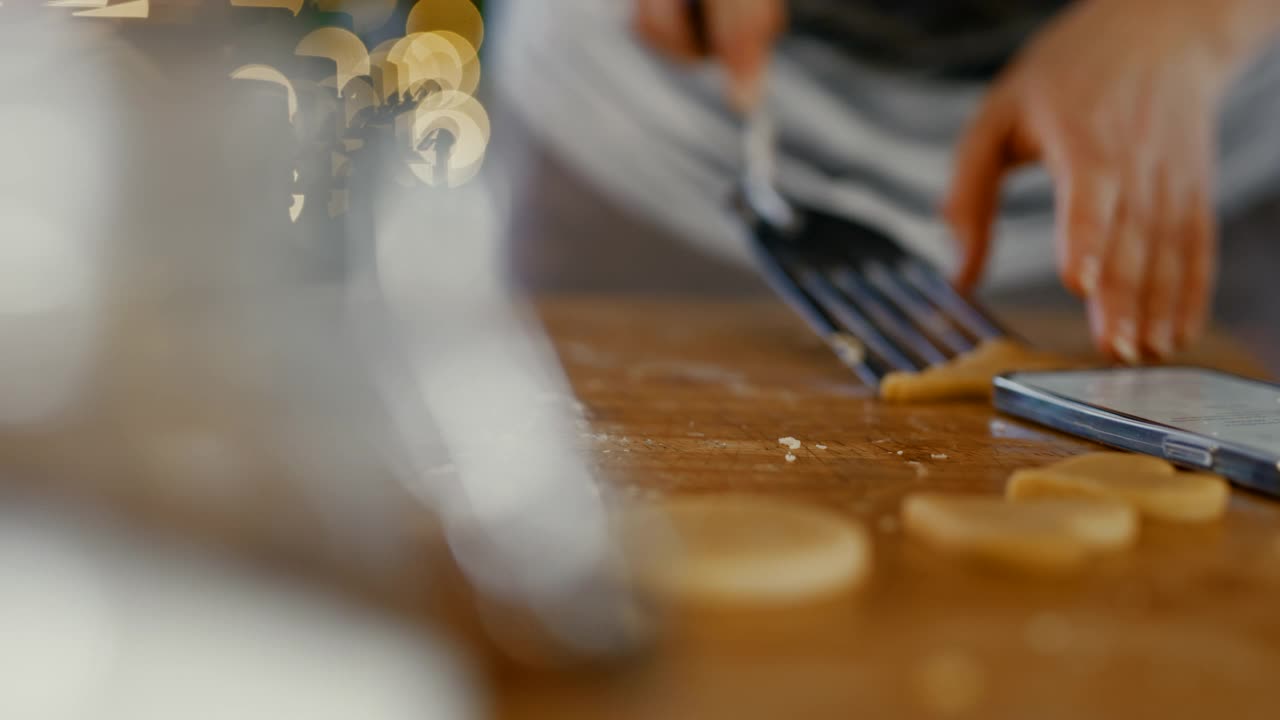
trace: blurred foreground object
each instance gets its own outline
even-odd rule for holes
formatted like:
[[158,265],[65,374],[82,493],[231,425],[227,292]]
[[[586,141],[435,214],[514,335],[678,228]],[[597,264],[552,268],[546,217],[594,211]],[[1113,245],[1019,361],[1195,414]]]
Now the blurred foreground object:
[[[389,65],[361,59],[310,32],[300,42],[287,22],[245,28],[214,12],[201,27],[128,30],[50,13],[0,25],[5,97],[0,103],[0,146],[14,162],[0,177],[6,211],[0,215],[0,336],[10,348],[0,366],[0,452],[7,474],[33,486],[123,508],[186,532],[325,565],[376,585],[404,587],[424,577],[423,530],[438,522],[463,573],[490,606],[507,608],[521,632],[535,629],[569,657],[626,652],[638,638],[640,625],[610,533],[609,507],[584,459],[575,451],[577,410],[552,353],[500,280],[492,205],[481,181],[455,193],[425,188],[413,166],[432,133],[484,115],[468,94],[445,86],[430,68],[459,70],[416,44],[432,34],[418,32]],[[444,159],[441,187],[459,185],[478,171],[486,133],[472,144],[460,128],[448,154],[430,146],[430,159]],[[337,98],[362,98],[381,121],[356,124]],[[338,57],[336,77],[308,82],[310,56]],[[237,82],[248,64],[227,40],[249,41],[259,68]],[[512,620],[488,613],[499,644]],[[423,42],[446,55],[459,44]],[[405,70],[395,83],[369,75]],[[355,36],[334,29],[339,46]],[[409,17],[430,27],[433,15]],[[466,165],[446,165],[462,152]]]
[[248,571],[222,558],[176,543],[159,548],[147,536],[125,532],[91,516],[22,503],[8,503],[0,511],[0,667],[0,717],[28,720],[167,720],[171,718],[263,720],[282,718],[393,720],[470,720],[489,716],[474,669],[446,637],[421,626],[397,622],[364,607],[308,590],[305,585]]

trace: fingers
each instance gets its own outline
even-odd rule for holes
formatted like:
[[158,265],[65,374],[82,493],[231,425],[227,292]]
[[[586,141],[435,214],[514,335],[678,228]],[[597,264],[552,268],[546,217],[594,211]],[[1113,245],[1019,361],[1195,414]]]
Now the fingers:
[[1189,214],[1175,203],[1167,192],[1163,192],[1157,197],[1152,218],[1152,234],[1151,253],[1143,296],[1141,339],[1141,346],[1147,356],[1162,359],[1169,357],[1179,346],[1176,325],[1179,298],[1183,289],[1188,248],[1191,240],[1188,224]]
[[[773,45],[785,26],[785,5],[783,0],[698,0],[700,6],[695,10],[692,0],[637,0],[634,21],[635,30],[647,43],[668,57],[683,61],[696,61],[709,53],[724,64],[728,81],[727,91],[730,103],[738,110],[746,111],[759,102],[764,71]],[[694,28],[696,17],[706,24],[705,28]],[[708,47],[703,46],[704,35]]]
[[702,0],[705,4],[707,28],[713,54],[723,62],[728,78],[729,100],[734,107],[743,112],[759,103],[764,72],[773,44],[785,25],[785,7],[782,0]]
[[[1119,194],[1108,191],[1107,173],[1075,173],[1072,183],[1060,191],[1068,196],[1101,198],[1114,197],[1115,209],[1108,221],[1107,200],[1089,212],[1073,206],[1069,198],[1061,201],[1068,237],[1059,239],[1065,281],[1075,277],[1086,294],[1094,343],[1118,360],[1134,365],[1145,358],[1164,359],[1199,336],[1205,324],[1216,273],[1216,241],[1213,232],[1209,170],[1182,156],[1162,162],[1138,164],[1124,175]],[[1091,195],[1075,181],[1084,178],[1096,188]],[[1069,234],[1097,232],[1092,243]],[[1092,280],[1094,261],[1097,257],[1096,283]]]
[[693,61],[702,57],[704,50],[700,47],[694,30],[687,0],[637,0],[633,21],[636,33],[656,50],[673,59],[685,61]]
[[1123,362],[1133,364],[1140,362],[1139,330],[1141,326],[1142,294],[1145,284],[1147,261],[1152,254],[1150,249],[1151,235],[1144,208],[1127,196],[1125,202],[1119,209],[1102,256],[1097,289],[1088,299],[1091,328],[1095,344]]
[[1072,168],[1060,173],[1056,183],[1055,242],[1060,276],[1065,286],[1077,295],[1088,296],[1096,293],[1100,280],[1103,259],[1107,252],[1107,242],[1112,233],[1118,198],[1118,185],[1113,174],[1096,163],[1077,158]]
[[1204,331],[1211,305],[1217,272],[1217,240],[1214,225],[1210,191],[1206,189],[1196,196],[1189,205],[1191,212],[1185,227],[1184,275],[1174,318],[1175,342],[1180,346],[1188,345],[1198,339]]
[[1011,141],[1014,119],[1011,106],[1007,105],[999,95],[990,95],[958,145],[953,175],[945,205],[944,214],[960,246],[960,263],[952,281],[962,293],[971,291],[979,281],[989,253],[992,226],[998,209],[1001,181],[1010,164],[1008,148]]
[[1198,337],[1205,324],[1216,271],[1216,245],[1207,190],[1197,185],[1190,193],[1173,192],[1169,187],[1170,169],[1158,168],[1145,186],[1131,180],[1104,246],[1097,288],[1087,296],[1094,343],[1121,361],[1134,365],[1146,357],[1163,360]]

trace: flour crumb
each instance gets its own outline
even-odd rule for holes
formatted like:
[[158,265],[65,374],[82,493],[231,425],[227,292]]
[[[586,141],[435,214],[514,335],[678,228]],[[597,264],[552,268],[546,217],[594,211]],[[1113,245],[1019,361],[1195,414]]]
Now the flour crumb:
[[928,475],[928,471],[922,463],[918,461],[907,461],[907,464],[914,467],[917,477],[924,477]]
[[824,450],[828,449],[828,446],[823,444],[816,444],[815,447],[820,450]]
[[899,450],[895,453],[900,456],[904,455],[904,451],[903,450]]
[[797,456],[790,452],[785,455],[786,462],[791,463],[795,462],[797,460]]
[[931,459],[938,460],[944,460],[948,459],[948,455],[943,453],[936,453],[930,455]]
[[793,437],[788,436],[777,439],[779,444],[787,447],[792,450],[798,449],[803,445],[800,441]]
[[878,440],[874,440],[873,439],[872,444],[881,444],[891,442],[891,440],[887,439],[880,439]]

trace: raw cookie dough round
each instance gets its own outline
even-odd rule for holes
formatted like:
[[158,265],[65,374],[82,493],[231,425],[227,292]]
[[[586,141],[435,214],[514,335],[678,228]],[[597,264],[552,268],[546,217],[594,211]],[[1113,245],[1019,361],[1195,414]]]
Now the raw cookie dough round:
[[1129,504],[1145,517],[1174,522],[1206,522],[1219,518],[1225,511],[1229,495],[1229,485],[1223,478],[1208,473],[1180,472],[1165,460],[1144,455],[1110,452],[1084,455],[1041,468],[1019,470],[1012,475],[1006,489],[1007,497],[1014,500],[1053,497],[1086,497],[1115,500]]
[[998,565],[1032,571],[1054,571],[1076,568],[1096,553],[1128,547],[1136,540],[1138,526],[1136,513],[1124,503],[1090,500],[1049,499],[1024,503],[1011,503],[997,497],[932,493],[918,493],[907,497],[902,506],[903,523],[908,533],[939,549]]
[[997,375],[1015,370],[1042,370],[1070,368],[1075,362],[1057,355],[1034,350],[1019,342],[1008,338],[987,339],[969,352],[958,356],[945,364],[933,366],[919,372],[892,372],[881,381],[879,392],[882,399],[894,402],[926,402],[950,400],[983,400],[990,397],[992,390],[992,380]]
[[1079,474],[1111,474],[1118,471],[1139,474],[1149,474],[1161,476],[1172,476],[1177,472],[1177,468],[1167,461],[1153,456],[1132,453],[1116,452],[1093,452],[1074,456],[1057,461],[1046,467]]
[[674,552],[665,554],[662,562],[649,564],[644,573],[659,592],[684,602],[757,605],[799,602],[824,597],[852,588],[866,578],[871,568],[871,547],[867,534],[858,524],[831,511],[801,503],[758,496],[713,496],[671,499],[662,506],[676,542]]

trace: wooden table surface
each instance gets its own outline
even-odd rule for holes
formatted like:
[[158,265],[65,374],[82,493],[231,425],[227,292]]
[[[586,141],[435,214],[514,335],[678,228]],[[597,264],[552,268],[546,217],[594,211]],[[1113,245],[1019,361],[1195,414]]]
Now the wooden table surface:
[[[999,493],[1010,471],[1096,448],[1084,442],[999,415],[981,403],[892,407],[873,400],[788,311],[774,303],[564,298],[543,302],[543,317],[577,393],[589,412],[595,434],[588,438],[606,475],[636,496],[752,492],[808,501],[835,509],[867,525],[875,542],[875,572],[863,590],[844,598],[792,609],[675,612],[651,656],[615,672],[564,676],[516,675],[502,688],[500,715],[513,718],[921,718],[1280,717],[1280,503],[1236,490],[1226,520],[1206,528],[1145,526],[1138,547],[1069,578],[1032,580],[975,569],[904,539],[896,517],[902,496],[923,489]],[[1086,343],[1079,318],[1030,312],[1007,316],[1013,325],[1042,346],[1077,350]],[[1208,342],[1192,360],[1257,375],[1257,369],[1237,347],[1221,340]],[[795,463],[785,463],[780,437],[793,436],[804,443]]]
[[[859,593],[820,604],[779,610],[672,612],[651,654],[611,671],[569,674],[506,672],[497,676],[496,711],[503,718],[1102,718],[1280,718],[1280,700],[1273,689],[1280,674],[1280,503],[1237,491],[1223,523],[1197,529],[1145,526],[1139,547],[1068,579],[1035,581],[978,571],[904,540],[896,516],[902,495],[925,488],[998,493],[1011,470],[1092,449],[1087,443],[999,416],[982,403],[894,407],[876,402],[787,309],[776,303],[570,297],[541,302],[542,316],[593,427],[581,437],[606,478],[636,496],[747,491],[803,500],[832,508],[867,525],[875,542],[875,572]],[[269,561],[327,555],[323,518],[310,518],[296,493],[263,477],[245,477],[211,495],[174,487],[163,466],[144,478],[128,462],[111,471],[120,441],[100,423],[54,435],[0,436],[0,466],[41,492],[125,508],[135,521],[224,544]],[[417,619],[436,582],[419,552],[386,573],[341,554],[331,580]],[[1079,317],[1030,311],[1003,317],[1039,345],[1071,350],[1087,345]],[[1206,344],[1197,360],[1250,374],[1258,371],[1237,347],[1218,340]],[[794,463],[785,462],[784,435],[805,443]]]

